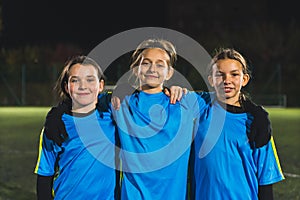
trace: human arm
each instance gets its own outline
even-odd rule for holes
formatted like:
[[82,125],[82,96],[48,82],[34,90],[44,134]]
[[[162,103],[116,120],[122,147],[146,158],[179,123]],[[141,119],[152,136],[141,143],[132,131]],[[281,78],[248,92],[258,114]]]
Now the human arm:
[[[130,85],[126,83],[125,83],[118,85],[114,90],[112,94],[111,101],[112,105],[115,110],[119,110],[121,102],[125,97],[125,96],[130,95],[137,91],[135,88]],[[187,93],[187,89],[179,86],[172,86],[169,88],[165,87],[163,88],[163,92],[168,96],[170,97],[170,103],[173,104],[174,104],[182,98],[183,94],[185,94]]]
[[258,189],[258,199],[261,200],[271,200],[275,199],[273,197],[273,189],[272,184],[268,184],[270,185],[260,185]]
[[285,178],[282,169],[281,169],[279,157],[277,153],[275,142],[273,137],[272,135],[270,140],[267,144],[262,147],[253,150],[253,154],[252,155],[256,164],[256,167],[257,171],[255,172],[257,177],[258,185],[258,195],[259,199],[273,199],[273,184],[277,183],[284,180]]
[[109,112],[110,108],[110,105],[112,97],[112,93],[110,92],[104,92],[98,95],[98,101],[96,105],[96,109],[101,112]]
[[53,140],[49,140],[44,134],[44,129],[43,129],[40,135],[40,143],[38,153],[39,154],[34,172],[37,176],[36,189],[37,195],[37,199],[40,200],[49,199],[53,199],[52,194],[52,189],[55,171],[55,166],[57,162],[57,156],[58,154],[54,151],[56,145]]
[[253,120],[249,128],[248,132],[248,136],[249,142],[252,148],[259,148],[265,145],[270,141],[272,129],[271,128],[271,123],[268,115],[269,115],[267,111],[261,106],[256,104],[249,99],[247,98],[243,101],[243,105],[244,107],[246,112],[250,113],[253,117]]
[[37,175],[37,189],[36,187],[37,193],[37,199],[40,200],[51,200],[53,199],[52,195],[53,177],[54,176],[45,176]]
[[165,94],[170,97],[170,103],[175,105],[176,101],[180,101],[183,95],[187,93],[188,90],[185,88],[183,88],[179,86],[171,86],[170,88],[164,87],[163,91],[164,91]]
[[71,108],[72,108],[72,104],[71,100],[66,99],[59,103],[56,107],[52,107],[48,113],[47,114],[46,119],[44,125],[44,133],[48,139],[52,140],[58,144],[60,147],[62,143],[68,136],[68,135],[66,131],[65,126],[61,118],[64,113],[70,112]]
[[115,110],[119,110],[121,103],[121,102],[125,97],[126,96],[133,94],[136,90],[134,87],[127,83],[121,83],[117,85],[113,91],[111,96],[111,100],[112,106]]
[[[52,107],[48,113],[47,112],[46,120],[44,124],[44,133],[48,139],[52,140],[60,146],[62,145],[62,141],[63,143],[68,137],[67,131],[66,131],[64,122],[62,120],[62,114],[71,112],[72,107],[72,103],[71,100],[67,99],[59,103],[56,107]],[[96,105],[97,109],[102,112],[106,112],[110,109],[111,93],[103,93],[98,96],[98,101]]]

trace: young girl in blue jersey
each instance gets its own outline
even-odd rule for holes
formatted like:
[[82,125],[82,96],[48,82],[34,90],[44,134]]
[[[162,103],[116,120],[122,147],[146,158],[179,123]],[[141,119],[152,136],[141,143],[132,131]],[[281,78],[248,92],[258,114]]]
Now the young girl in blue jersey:
[[[137,85],[137,90],[131,96],[126,96],[121,105],[119,111],[113,111],[115,120],[117,122],[121,145],[120,153],[122,162],[122,199],[185,199],[186,197],[188,164],[190,145],[193,139],[193,132],[198,126],[194,126],[195,118],[204,117],[200,114],[200,110],[205,110],[207,105],[204,97],[210,96],[190,92],[179,101],[172,105],[169,97],[162,92],[164,82],[172,77],[177,56],[174,46],[170,42],[163,40],[150,39],[141,43],[132,56],[133,61],[131,66],[133,73],[136,77]],[[52,116],[48,113],[45,125],[45,134],[54,142],[58,144],[65,139],[57,134],[59,129],[63,133],[66,131],[61,129],[60,116],[57,121],[55,117],[68,110],[59,105],[60,111]],[[256,128],[249,125],[252,129],[256,130]],[[264,114],[260,119],[266,118]],[[265,129],[257,129],[258,132]],[[58,112],[55,109],[50,111]],[[203,99],[198,102],[198,98]],[[258,119],[255,115],[253,119]],[[262,126],[268,127],[268,124]]]
[[[57,82],[57,88],[61,97],[71,101],[72,105],[70,112],[63,114],[61,118],[64,128],[67,133],[61,142],[56,141],[47,137],[43,130],[40,136],[40,140],[39,153],[35,171],[38,176],[37,181],[37,193],[38,199],[103,199],[115,199],[116,178],[115,155],[115,126],[110,113],[96,108],[98,96],[104,87],[104,77],[101,68],[95,61],[88,57],[84,56],[76,56],[67,62]],[[62,136],[56,133],[57,136]]]
[[[194,199],[217,200],[232,199],[247,199],[251,200],[260,199],[273,199],[272,184],[280,181],[284,179],[277,154],[273,137],[264,145],[251,144],[248,134],[253,118],[245,112],[245,97],[240,89],[246,86],[250,78],[249,71],[246,61],[241,54],[233,49],[220,49],[213,58],[210,65],[208,78],[209,82],[215,91],[211,93],[203,92],[198,93],[200,98],[201,110],[197,133],[194,140],[193,159],[193,193]],[[222,122],[222,127],[219,126]]]
[[119,110],[114,110],[113,115],[117,125],[121,145],[120,154],[122,165],[121,200],[141,199],[145,200],[162,199],[182,200],[186,198],[187,179],[188,169],[188,162],[193,133],[194,119],[199,113],[197,98],[195,94],[187,94],[178,102],[171,104],[169,98],[163,91],[163,85],[165,81],[171,78],[174,72],[174,65],[177,58],[176,51],[173,45],[168,41],[161,39],[149,39],[142,42],[137,48],[133,54],[131,67],[133,74],[136,78],[137,88],[136,92],[129,96],[126,96],[121,103]]

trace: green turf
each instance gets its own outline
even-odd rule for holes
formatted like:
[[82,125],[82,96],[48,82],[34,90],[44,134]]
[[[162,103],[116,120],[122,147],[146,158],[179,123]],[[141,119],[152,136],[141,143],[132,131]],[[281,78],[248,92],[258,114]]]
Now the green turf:
[[279,108],[267,108],[268,113],[269,112],[272,124],[274,137],[277,148],[278,154],[284,174],[286,179],[283,181],[274,185],[274,189],[275,199],[285,199],[300,200],[300,177],[296,177],[290,176],[294,174],[300,176],[300,150],[299,146],[300,136],[300,109],[292,108],[287,109]]
[[38,142],[38,137],[46,114],[49,108],[33,108],[29,107],[23,108],[19,107],[15,108],[2,108],[1,106],[0,111],[0,165],[0,199],[29,200],[36,199],[35,192],[35,182],[36,178],[33,172],[37,156]]
[[[0,107],[0,165],[0,200],[12,199],[15,200],[29,200],[36,199],[35,194],[35,186],[36,177],[33,172],[36,162],[38,143],[38,138],[47,112],[50,108],[30,107]],[[267,108],[271,117],[274,137],[282,167],[284,173],[295,174],[300,174],[300,158],[299,154],[300,124],[300,109],[291,109]],[[286,176],[286,180],[274,185],[274,191],[275,199],[287,199],[300,200],[300,177]]]

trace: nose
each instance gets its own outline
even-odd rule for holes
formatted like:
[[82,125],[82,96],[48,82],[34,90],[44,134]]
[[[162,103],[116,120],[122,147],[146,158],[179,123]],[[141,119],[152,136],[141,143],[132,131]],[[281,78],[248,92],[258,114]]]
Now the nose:
[[156,71],[156,64],[155,63],[151,63],[149,69],[149,71],[154,72]]
[[79,89],[85,89],[86,87],[85,81],[79,81]]
[[223,83],[226,84],[230,82],[230,76],[225,74],[223,76]]

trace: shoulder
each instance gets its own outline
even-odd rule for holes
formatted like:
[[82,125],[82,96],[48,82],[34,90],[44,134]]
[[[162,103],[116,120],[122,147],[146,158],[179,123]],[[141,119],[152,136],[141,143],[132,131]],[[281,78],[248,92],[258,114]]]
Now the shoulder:
[[215,101],[216,97],[214,92],[197,91],[190,91],[185,95],[184,95],[183,99],[188,99],[190,101],[191,99],[196,100],[197,100],[198,105],[201,107],[208,105],[210,105]]
[[204,101],[206,103],[204,104],[209,104],[213,103],[216,99],[216,97],[215,92],[214,92],[198,91],[194,93],[196,93],[197,94],[200,101]]

